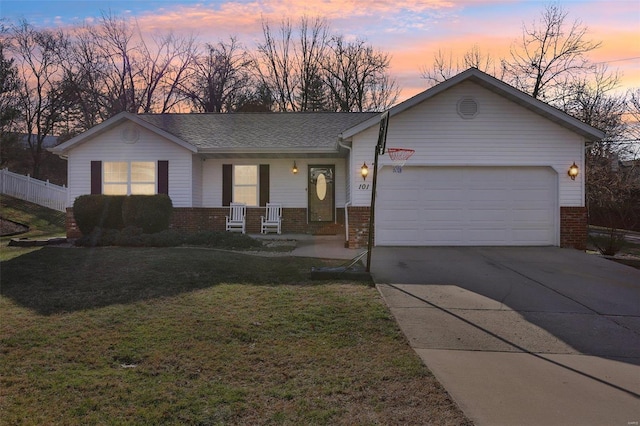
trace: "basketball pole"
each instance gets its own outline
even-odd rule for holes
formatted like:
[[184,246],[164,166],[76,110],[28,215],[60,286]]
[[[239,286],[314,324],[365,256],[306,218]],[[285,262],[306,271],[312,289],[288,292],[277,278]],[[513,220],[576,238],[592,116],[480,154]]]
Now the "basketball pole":
[[372,183],[372,190],[369,222],[367,251],[366,272],[370,272],[371,260],[372,249],[373,245],[374,219],[375,215],[374,214],[376,193],[378,165],[379,149],[377,145],[375,149]]
[[386,141],[390,114],[388,109],[381,116],[378,140],[375,149],[373,168],[372,185],[372,191],[370,209],[369,223],[368,238],[367,251],[366,272],[370,272],[372,250],[374,238],[374,223],[375,213],[374,215],[377,181],[378,163],[379,155],[384,154],[386,147]]

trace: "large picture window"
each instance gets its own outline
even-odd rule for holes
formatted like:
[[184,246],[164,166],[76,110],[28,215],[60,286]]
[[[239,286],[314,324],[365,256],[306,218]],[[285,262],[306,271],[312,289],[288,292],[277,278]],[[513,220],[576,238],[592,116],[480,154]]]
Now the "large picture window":
[[103,193],[107,195],[152,195],[156,193],[156,176],[157,174],[155,162],[146,162],[127,161],[123,162],[103,162]]
[[258,206],[258,165],[235,165],[233,169],[233,201],[239,203],[244,203],[249,206]]

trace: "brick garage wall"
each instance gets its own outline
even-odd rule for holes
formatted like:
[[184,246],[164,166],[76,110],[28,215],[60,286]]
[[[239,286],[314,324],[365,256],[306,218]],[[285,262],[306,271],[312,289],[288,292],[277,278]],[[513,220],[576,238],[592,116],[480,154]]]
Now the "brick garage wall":
[[367,247],[368,243],[370,209],[370,207],[348,207],[349,233],[347,244],[347,248],[362,248]]
[[560,246],[566,248],[574,248],[580,250],[586,250],[587,237],[588,231],[588,216],[586,207],[560,207]]

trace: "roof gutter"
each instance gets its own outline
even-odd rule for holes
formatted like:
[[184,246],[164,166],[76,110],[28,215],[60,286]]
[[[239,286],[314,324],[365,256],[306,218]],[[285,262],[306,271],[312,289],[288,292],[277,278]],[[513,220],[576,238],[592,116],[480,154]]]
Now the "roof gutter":
[[348,208],[351,203],[351,172],[350,174],[351,169],[352,157],[351,153],[352,151],[352,147],[344,144],[344,139],[340,136],[338,139],[338,144],[339,146],[348,150],[349,154],[348,159],[349,157],[349,171],[348,175],[349,185],[350,190],[349,193],[349,201],[346,202],[344,207],[345,227],[345,241],[348,245],[349,237],[349,227]]

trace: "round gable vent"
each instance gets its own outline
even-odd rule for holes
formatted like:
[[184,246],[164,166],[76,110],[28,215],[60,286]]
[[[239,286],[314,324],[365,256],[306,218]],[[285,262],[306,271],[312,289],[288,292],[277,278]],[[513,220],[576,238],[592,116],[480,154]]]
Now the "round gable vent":
[[137,127],[133,124],[127,124],[122,128],[121,132],[121,136],[123,141],[128,144],[133,144],[137,142],[140,136],[140,133]]
[[457,111],[460,116],[465,119],[472,119],[477,115],[478,111],[478,105],[475,99],[470,97],[464,97],[458,101],[457,106]]

